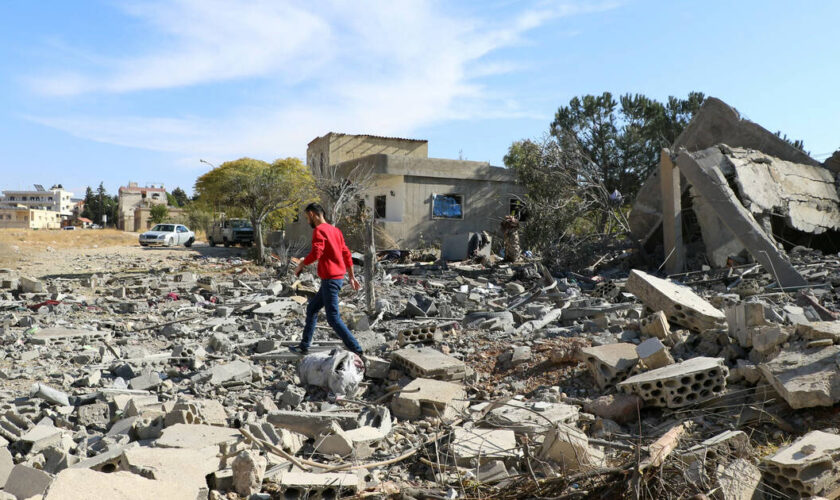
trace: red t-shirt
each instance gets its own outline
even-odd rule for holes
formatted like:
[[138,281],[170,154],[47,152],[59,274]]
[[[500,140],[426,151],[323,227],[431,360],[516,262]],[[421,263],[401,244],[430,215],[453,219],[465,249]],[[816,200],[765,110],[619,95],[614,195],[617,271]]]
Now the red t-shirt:
[[317,273],[321,279],[343,279],[347,269],[352,269],[353,264],[350,250],[346,245],[343,235],[339,229],[327,223],[321,223],[313,229],[311,250],[302,263],[307,266],[318,260]]

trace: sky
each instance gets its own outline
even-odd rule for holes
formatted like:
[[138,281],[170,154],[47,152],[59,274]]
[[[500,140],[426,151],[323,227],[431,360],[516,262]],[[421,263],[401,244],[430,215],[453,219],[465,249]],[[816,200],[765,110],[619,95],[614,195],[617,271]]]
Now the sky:
[[840,48],[836,33],[840,2],[716,1],[393,0],[389,1],[179,0],[0,0],[0,189],[18,189],[59,183],[79,193],[102,182],[110,193],[131,181],[191,191],[196,177],[220,163],[246,156],[270,161],[291,156],[304,158],[307,142],[330,131],[428,139],[430,156],[486,161],[499,166],[512,141],[543,136],[559,107],[578,95],[640,93],[661,100],[698,91],[723,99],[752,121],[805,142],[805,148],[821,161],[840,146],[837,62]]

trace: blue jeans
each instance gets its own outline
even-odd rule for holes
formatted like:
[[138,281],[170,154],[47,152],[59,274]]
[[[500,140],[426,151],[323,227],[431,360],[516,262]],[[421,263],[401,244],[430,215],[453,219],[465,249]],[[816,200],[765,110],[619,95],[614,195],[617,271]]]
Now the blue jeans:
[[319,290],[308,302],[306,313],[306,319],[301,346],[308,349],[311,344],[316,326],[318,313],[324,307],[327,321],[349,350],[356,353],[361,353],[362,349],[358,342],[344,323],[339,315],[338,294],[343,284],[343,279],[323,279]]

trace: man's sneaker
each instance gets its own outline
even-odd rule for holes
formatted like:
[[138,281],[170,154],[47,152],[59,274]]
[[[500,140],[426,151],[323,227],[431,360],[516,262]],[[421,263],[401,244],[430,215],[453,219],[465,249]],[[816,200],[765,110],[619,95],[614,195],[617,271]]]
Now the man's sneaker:
[[310,352],[309,351],[308,347],[305,347],[301,345],[297,345],[299,346],[291,346],[288,348],[290,352],[300,355],[306,355]]

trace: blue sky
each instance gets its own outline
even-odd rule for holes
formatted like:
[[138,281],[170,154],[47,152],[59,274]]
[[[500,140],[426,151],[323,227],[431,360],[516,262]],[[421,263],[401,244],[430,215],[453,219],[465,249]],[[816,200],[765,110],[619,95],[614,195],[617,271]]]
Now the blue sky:
[[448,1],[398,0],[389,1],[175,0],[130,1],[126,0],[1,0],[0,15],[0,189],[59,183],[77,190],[103,182],[111,193],[130,180],[191,189],[196,177],[209,168],[198,159],[216,163],[247,156],[268,160],[289,156],[304,157],[306,142],[329,131],[428,138],[430,156],[488,161],[499,166],[511,141],[544,134],[557,108],[578,94],[639,92],[660,100],[695,90],[724,99],[751,120],[804,141],[807,149],[820,160],[840,146],[837,64],[840,45],[835,35],[840,3],[763,1],[576,1],[522,0]]

